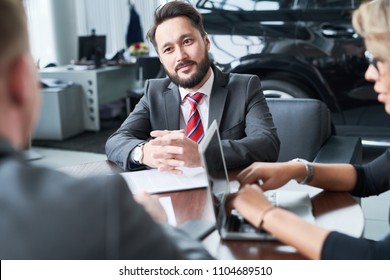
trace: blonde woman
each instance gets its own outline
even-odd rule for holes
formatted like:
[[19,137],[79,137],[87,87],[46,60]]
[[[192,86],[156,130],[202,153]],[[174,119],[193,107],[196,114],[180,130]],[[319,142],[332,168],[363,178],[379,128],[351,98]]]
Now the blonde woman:
[[[282,163],[255,163],[241,172],[238,176],[241,186],[240,191],[229,199],[230,206],[237,209],[244,217],[254,225],[262,228],[276,236],[279,240],[296,248],[307,257],[313,259],[390,259],[390,234],[382,242],[355,238],[336,232],[332,232],[308,223],[288,211],[274,207],[264,198],[263,191],[279,188],[291,179],[314,186],[318,186],[326,190],[335,191],[347,191],[356,196],[363,197],[380,194],[390,189],[390,150],[387,150],[384,154],[370,163],[361,166],[346,164],[316,164],[299,161],[294,161]],[[375,83],[374,89],[378,94],[378,101],[384,103],[386,112],[390,115],[390,0],[376,0],[363,3],[353,14],[353,24],[358,33],[365,39],[366,49],[366,55],[369,65],[365,75],[366,79]],[[257,183],[260,179],[264,182],[260,188]]]

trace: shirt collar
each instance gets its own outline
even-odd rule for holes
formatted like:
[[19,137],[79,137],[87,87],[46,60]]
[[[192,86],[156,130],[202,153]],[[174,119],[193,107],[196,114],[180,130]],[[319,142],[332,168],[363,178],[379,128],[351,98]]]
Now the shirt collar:
[[[211,94],[214,78],[214,73],[212,69],[211,70],[211,75],[201,88],[199,88],[196,92],[200,92],[209,97]],[[179,86],[179,90],[181,97],[182,102],[189,93],[191,95],[195,93],[195,92],[189,92],[185,89]]]

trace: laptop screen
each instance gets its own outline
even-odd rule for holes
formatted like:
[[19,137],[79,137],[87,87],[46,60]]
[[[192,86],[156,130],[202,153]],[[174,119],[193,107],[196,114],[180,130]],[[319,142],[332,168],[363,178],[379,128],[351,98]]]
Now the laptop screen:
[[212,195],[212,196],[217,223],[220,222],[221,217],[223,213],[220,211],[224,211],[224,204],[226,196],[230,193],[229,183],[228,179],[226,166],[218,130],[218,126],[215,119],[208,129],[206,134],[199,147],[203,162],[203,165],[206,171],[210,188],[209,189]]
[[[272,235],[265,232],[252,226],[241,216],[234,210],[230,213],[225,213],[225,199],[230,193],[229,180],[227,174],[227,170],[217,124],[215,120],[208,129],[204,138],[200,144],[199,149],[208,180],[209,191],[212,197],[217,227],[223,239],[260,240],[271,240],[275,239]],[[287,190],[283,191],[269,191],[264,193],[269,201],[279,207],[284,208],[295,213],[310,222],[314,222],[310,197],[305,191],[298,191]]]

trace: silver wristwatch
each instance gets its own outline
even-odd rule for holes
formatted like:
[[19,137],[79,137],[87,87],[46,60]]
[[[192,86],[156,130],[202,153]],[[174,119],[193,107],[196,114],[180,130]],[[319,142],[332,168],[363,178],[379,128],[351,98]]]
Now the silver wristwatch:
[[303,163],[306,169],[306,175],[303,180],[298,182],[300,184],[307,184],[311,182],[313,178],[314,173],[314,169],[312,164],[306,160],[305,159],[297,158],[290,161],[296,162],[299,162]]
[[132,159],[134,163],[141,165],[143,164],[142,160],[143,158],[143,145],[147,142],[142,142],[135,147],[133,152],[132,153]]

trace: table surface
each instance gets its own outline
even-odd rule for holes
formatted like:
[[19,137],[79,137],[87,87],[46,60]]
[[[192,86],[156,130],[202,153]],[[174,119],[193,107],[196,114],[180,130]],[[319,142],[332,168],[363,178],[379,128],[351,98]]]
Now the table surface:
[[[343,192],[330,192],[307,186],[299,185],[292,181],[282,189],[301,190],[306,190],[309,194],[312,200],[313,212],[317,225],[332,230],[336,230],[357,237],[362,235],[364,227],[364,218],[362,210],[360,206],[349,193]],[[251,241],[221,240],[219,233],[215,231],[202,241],[204,245],[215,258],[220,259],[306,259],[293,248],[277,241]],[[178,226],[191,219],[197,219],[215,221],[212,208],[212,204],[206,188],[191,190],[160,194],[161,197],[170,196],[173,204],[176,219]],[[59,170],[73,176],[82,177],[94,175],[106,175],[124,172],[121,168],[108,161],[100,161],[61,168]]]

